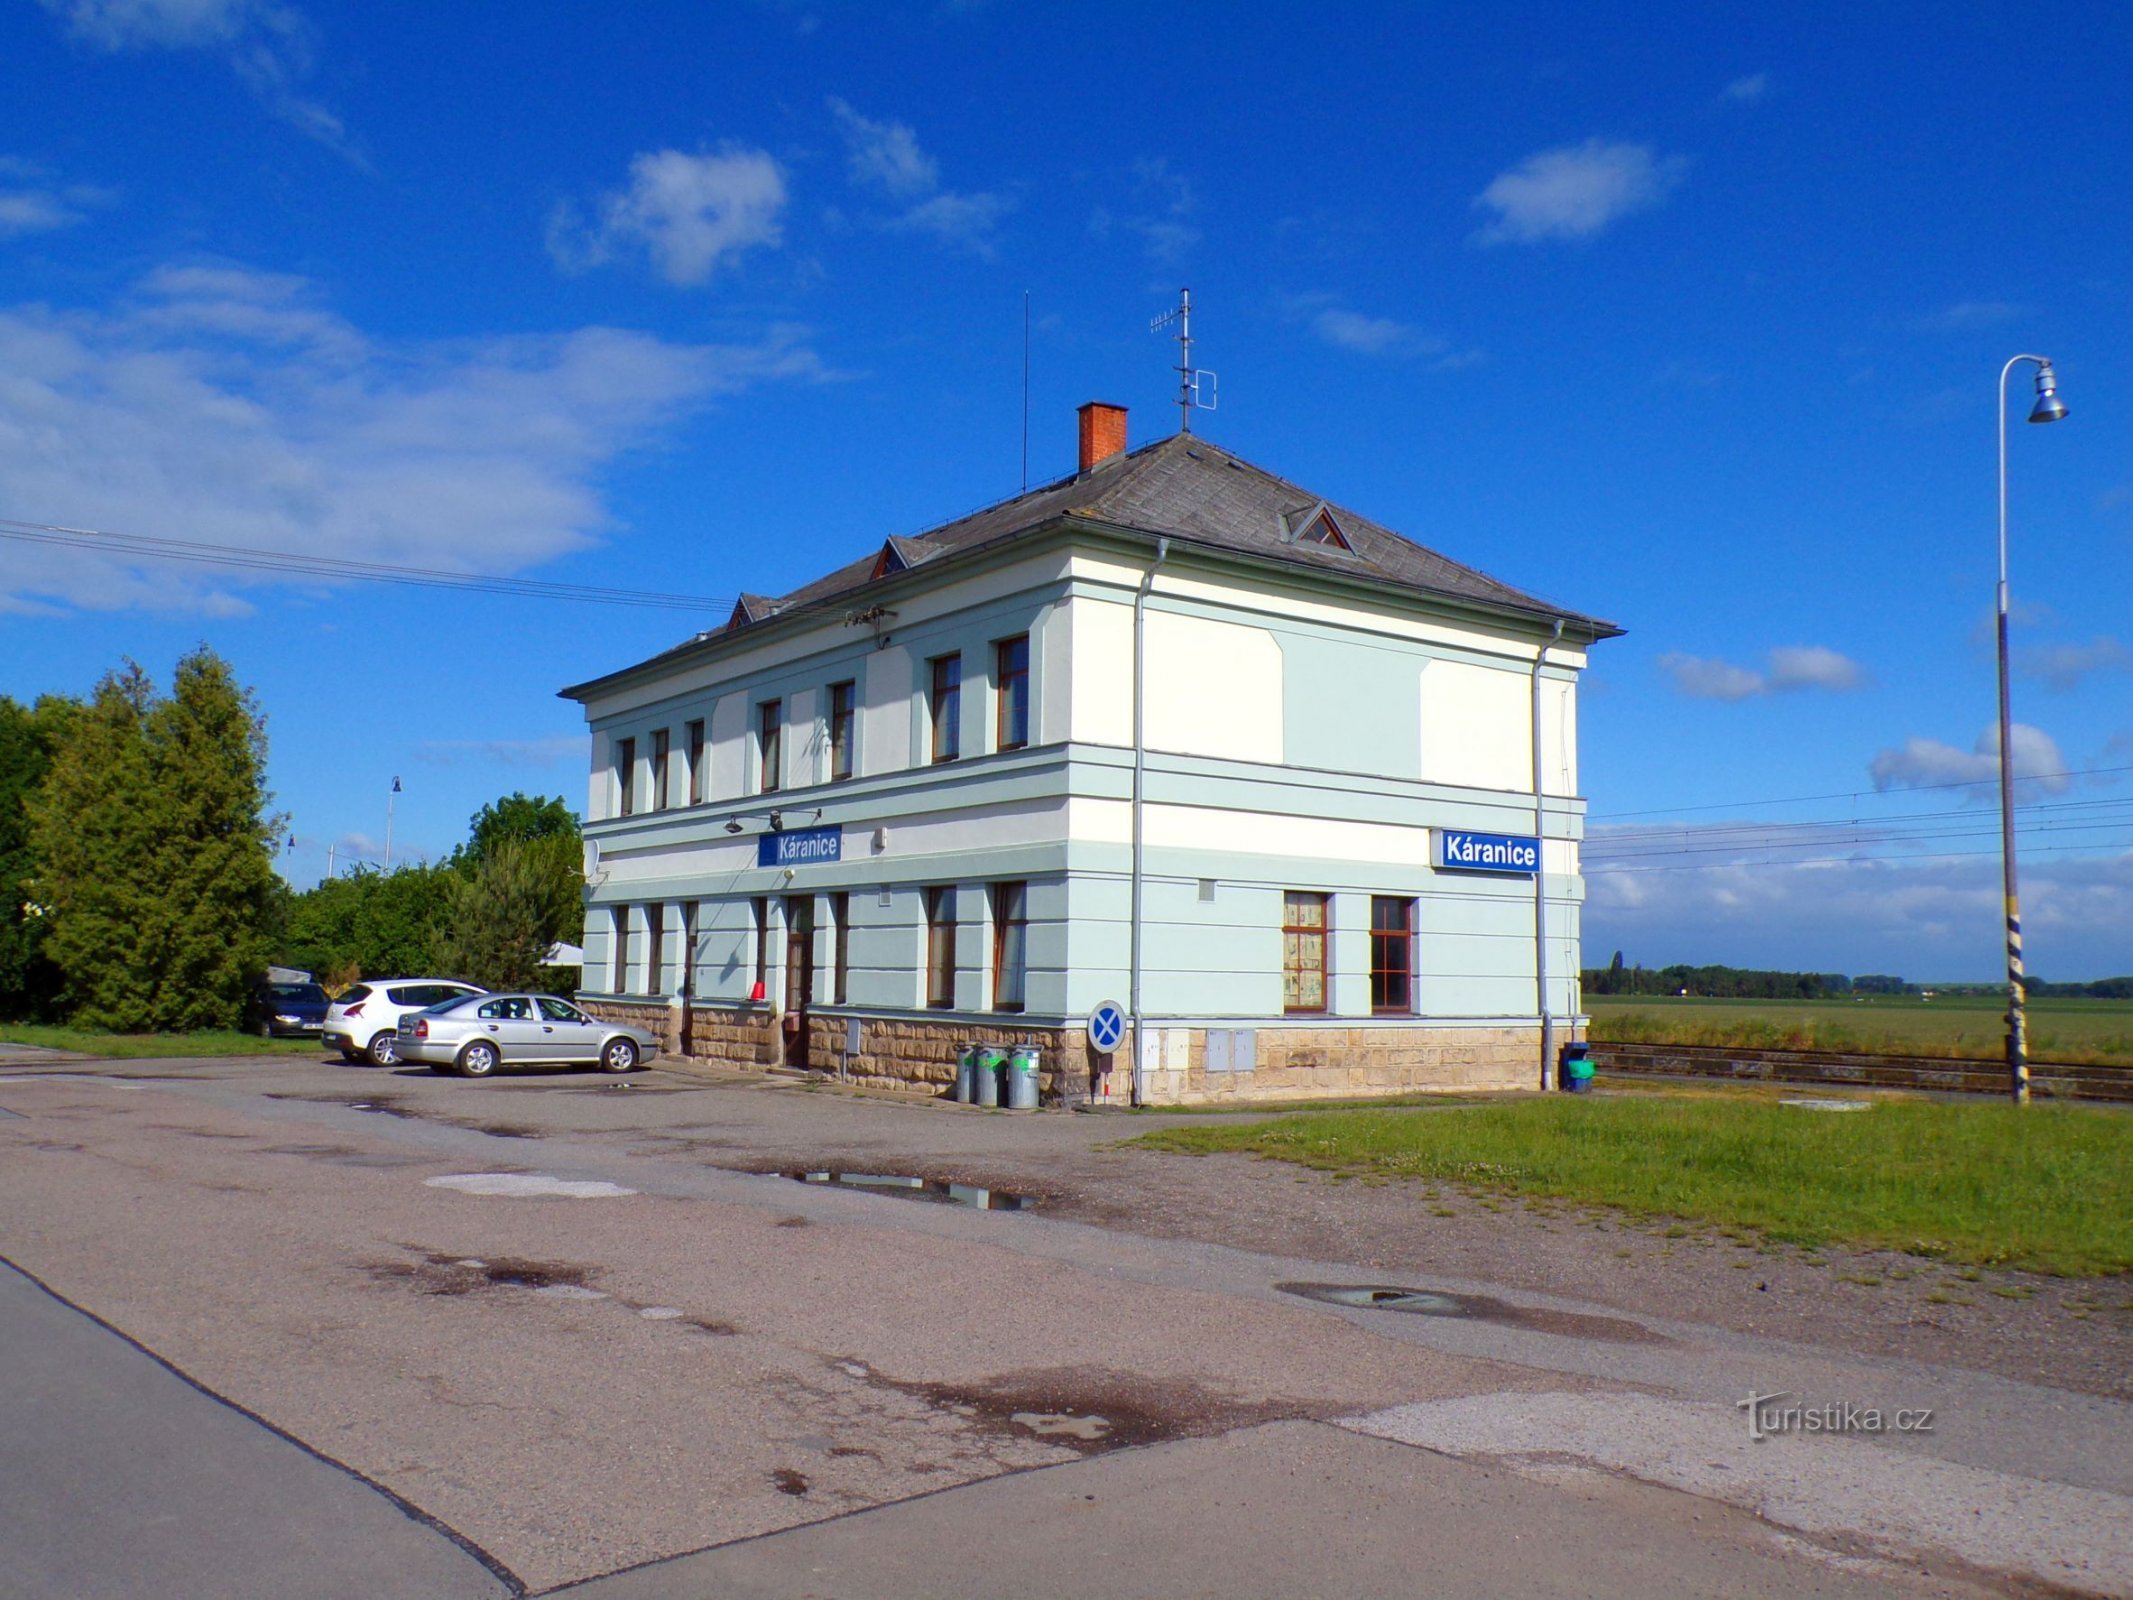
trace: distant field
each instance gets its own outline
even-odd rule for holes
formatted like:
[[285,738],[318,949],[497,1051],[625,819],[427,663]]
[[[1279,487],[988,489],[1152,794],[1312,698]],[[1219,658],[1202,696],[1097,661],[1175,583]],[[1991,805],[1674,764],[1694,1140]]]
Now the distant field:
[[[1934,998],[1880,996],[1812,1001],[1777,1001],[1663,997],[1587,997],[1594,1040],[1604,1042],[1707,1045],[1743,1048],[1822,1050],[2000,1059],[2004,1052],[2004,1001],[1992,995]],[[2032,1061],[2133,1065],[2133,1001],[2048,998],[2029,1003],[2029,1050]]]

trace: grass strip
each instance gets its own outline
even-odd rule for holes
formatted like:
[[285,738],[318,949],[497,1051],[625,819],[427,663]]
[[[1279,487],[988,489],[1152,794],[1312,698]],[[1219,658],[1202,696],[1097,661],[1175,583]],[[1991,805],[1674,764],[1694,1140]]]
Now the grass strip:
[[73,1052],[104,1059],[180,1058],[258,1054],[318,1053],[322,1047],[317,1039],[269,1039],[230,1030],[214,1030],[183,1034],[113,1034],[61,1026],[0,1024],[0,1043],[28,1045]]
[[1740,1098],[1638,1096],[1620,1098],[1544,1097],[1465,1109],[1454,1117],[1398,1109],[1309,1113],[1248,1125],[1199,1125],[1153,1130],[1133,1143],[1191,1155],[1238,1151],[1345,1174],[1423,1179],[1478,1194],[1536,1197],[1753,1231],[1767,1239],[1812,1248],[1831,1243],[1896,1250],[1951,1262],[2019,1268],[2067,1276],[2099,1276],[2133,1271],[2133,1119],[2121,1113],[2064,1106],[1882,1101],[1866,1112],[1831,1114]]

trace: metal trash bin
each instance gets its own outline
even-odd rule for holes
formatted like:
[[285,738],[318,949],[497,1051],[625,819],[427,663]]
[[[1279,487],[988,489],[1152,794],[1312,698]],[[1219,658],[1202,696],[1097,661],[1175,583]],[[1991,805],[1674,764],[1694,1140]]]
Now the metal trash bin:
[[1594,1070],[1589,1046],[1584,1044],[1568,1044],[1561,1051],[1558,1083],[1563,1090],[1573,1093],[1587,1093],[1593,1088]]
[[1007,1105],[1009,1109],[1033,1110],[1039,1107],[1039,1071],[1041,1051],[1033,1046],[1015,1047],[1009,1054],[1007,1073]]
[[977,1046],[970,1046],[958,1052],[956,1075],[951,1097],[958,1103],[969,1103],[974,1099],[975,1087]]
[[1005,1052],[994,1046],[981,1046],[974,1052],[974,1085],[973,1102],[980,1107],[995,1108],[1001,1106],[1002,1070],[1007,1058]]

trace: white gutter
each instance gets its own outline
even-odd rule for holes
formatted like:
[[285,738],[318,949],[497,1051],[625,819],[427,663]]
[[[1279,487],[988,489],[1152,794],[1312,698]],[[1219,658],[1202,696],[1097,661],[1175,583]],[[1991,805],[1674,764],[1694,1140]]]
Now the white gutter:
[[1537,858],[1535,875],[1536,981],[1541,1032],[1540,1088],[1544,1091],[1556,1088],[1556,1033],[1549,995],[1547,909],[1545,856],[1544,759],[1541,692],[1541,671],[1548,653],[1563,637],[1563,621],[1558,617],[1550,640],[1537,651],[1531,684],[1532,772],[1535,796],[1534,819]]
[[1168,557],[1170,538],[1158,537],[1155,559],[1144,575],[1134,599],[1133,708],[1134,757],[1131,812],[1131,900],[1129,946],[1129,1002],[1132,1048],[1131,1096],[1134,1106],[1146,1105],[1147,1082],[1142,1027],[1142,951],[1144,819],[1143,806],[1144,762],[1144,606],[1158,569]]

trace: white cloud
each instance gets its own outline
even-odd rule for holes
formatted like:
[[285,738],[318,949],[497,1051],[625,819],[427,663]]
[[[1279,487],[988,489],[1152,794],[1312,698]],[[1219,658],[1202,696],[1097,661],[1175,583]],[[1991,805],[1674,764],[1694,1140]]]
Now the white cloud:
[[1661,656],[1657,663],[1683,693],[1692,697],[1739,701],[1762,695],[1814,688],[1841,693],[1862,687],[1868,678],[1857,662],[1823,646],[1783,646],[1768,651],[1766,671],[1674,651]]
[[1858,663],[1835,651],[1821,646],[1774,647],[1769,653],[1769,685],[1773,693],[1805,688],[1820,688],[1836,692],[1850,691],[1862,686],[1866,678]]
[[1764,98],[1770,87],[1767,73],[1756,73],[1737,78],[1728,83],[1722,93],[1724,99],[1735,104],[1752,104]]
[[919,147],[914,130],[908,124],[867,119],[840,98],[833,97],[827,102],[846,140],[850,173],[854,183],[876,187],[893,199],[908,200],[932,194],[939,185],[938,163]]
[[2026,649],[2016,653],[2016,663],[2026,674],[2042,679],[2053,689],[2069,691],[2077,687],[2083,678],[2098,673],[2133,669],[2133,654],[2124,642],[2113,636],[2099,636],[2084,644],[2059,644]]
[[[1769,864],[1722,852],[1701,862],[1626,860],[1588,864],[1584,944],[1588,964],[1598,964],[1615,947],[1648,967],[1686,960],[1794,970],[1898,973],[1917,981],[1986,980],[2003,971],[2003,917],[1996,842],[1956,839],[1926,846],[1937,859],[1831,859],[1825,854]],[[2023,859],[2023,922],[2032,971],[2056,978],[2087,979],[2133,970],[2133,854],[2057,854],[2032,846]],[[1592,849],[1608,847],[1601,828]]]
[[[1867,769],[1877,791],[1904,788],[1997,784],[1999,741],[1996,724],[1981,732],[1972,750],[1964,751],[1938,740],[1914,736],[1899,747],[1881,750]],[[2011,765],[2019,794],[2061,794],[2072,785],[2067,763],[2055,741],[2040,729],[2016,722],[2011,728]],[[1965,798],[1979,800],[1990,796],[1973,794]]]
[[1650,146],[1591,138],[1582,144],[1542,151],[1497,176],[1474,201],[1474,207],[1495,213],[1494,219],[1473,236],[1478,243],[1531,242],[1554,238],[1579,238],[1594,235],[1622,216],[1659,206],[1684,177],[1687,163],[1682,157],[1659,158]]
[[2030,308],[2017,303],[1994,300],[1968,300],[1952,304],[1924,319],[1922,325],[1930,330],[1955,331],[1992,327],[2019,320],[2031,314]]
[[548,768],[565,761],[575,761],[583,756],[587,745],[584,734],[528,739],[473,740],[424,740],[416,747],[414,759],[425,766],[450,767],[473,763],[507,767]]
[[946,244],[989,258],[995,251],[994,235],[998,222],[1015,207],[1012,197],[984,191],[963,192],[941,188],[938,162],[921,148],[910,125],[867,118],[841,99],[832,96],[827,103],[845,139],[850,177],[856,185],[874,190],[902,208],[884,224],[893,230],[928,234]]
[[889,224],[895,229],[928,233],[943,241],[988,257],[994,252],[993,233],[998,221],[1013,208],[1013,201],[997,194],[943,192],[915,205]]
[[0,155],[0,239],[59,230],[82,223],[90,209],[111,203],[116,197],[111,190],[89,185],[61,183],[49,167],[24,158]]
[[1164,158],[1142,158],[1135,162],[1122,213],[1101,205],[1091,213],[1090,233],[1102,239],[1115,230],[1138,236],[1149,259],[1160,265],[1175,265],[1200,240],[1201,232],[1195,221],[1197,198],[1188,179],[1173,171]]
[[154,49],[209,49],[223,53],[238,78],[275,115],[361,167],[368,165],[350,143],[342,121],[317,101],[306,97],[299,87],[314,67],[315,46],[311,26],[301,12],[276,0],[40,0],[46,10],[61,19],[71,36],[88,46],[112,52]]
[[1364,354],[1379,355],[1410,347],[1418,340],[1417,331],[1409,325],[1391,318],[1371,316],[1342,308],[1329,307],[1318,311],[1312,320],[1313,330],[1330,345]]
[[[591,543],[613,526],[597,485],[616,459],[712,399],[769,381],[820,378],[823,369],[798,330],[774,330],[749,345],[682,344],[614,328],[426,343],[376,340],[332,312],[302,280],[223,266],[152,273],[129,303],[102,313],[66,313],[35,305],[0,309],[0,517],[476,573],[515,573]],[[321,580],[155,563],[10,542],[0,563],[0,606],[241,611],[246,592],[271,583],[319,588]]]
[[599,197],[590,224],[582,219],[576,206],[566,203],[553,212],[547,237],[551,255],[569,271],[602,265],[625,251],[643,248],[665,280],[680,287],[706,283],[721,264],[752,249],[780,244],[787,195],[782,169],[767,152],[727,143],[714,152],[694,155],[671,149],[641,153],[632,159],[628,186]]

